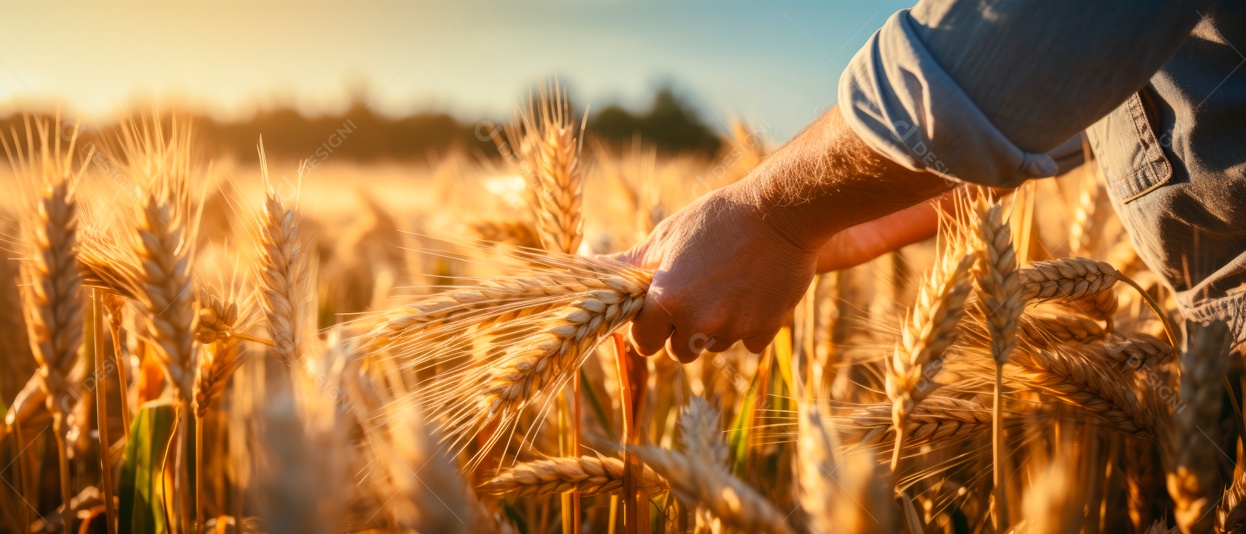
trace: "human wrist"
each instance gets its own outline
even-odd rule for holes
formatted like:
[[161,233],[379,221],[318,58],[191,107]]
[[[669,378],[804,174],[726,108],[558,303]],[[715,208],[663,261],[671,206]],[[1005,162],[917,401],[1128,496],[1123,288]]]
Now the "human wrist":
[[776,193],[768,178],[755,172],[751,180],[744,180],[723,188],[722,194],[733,203],[746,207],[758,223],[766,228],[773,234],[802,252],[816,252],[837,233],[843,229],[834,216],[835,210],[829,206],[837,200],[833,198],[812,198],[796,201]]

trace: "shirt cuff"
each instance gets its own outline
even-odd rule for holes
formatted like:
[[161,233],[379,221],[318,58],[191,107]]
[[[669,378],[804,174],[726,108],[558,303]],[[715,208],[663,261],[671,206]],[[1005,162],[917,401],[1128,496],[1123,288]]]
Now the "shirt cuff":
[[913,30],[908,10],[902,10],[891,16],[854,57],[841,77],[838,91],[839,109],[852,129],[870,146],[881,154],[910,169],[927,171],[949,179],[994,187],[1015,187],[1030,178],[1055,176],[1057,163],[1046,154],[1025,152],[1004,136],[937,63]]

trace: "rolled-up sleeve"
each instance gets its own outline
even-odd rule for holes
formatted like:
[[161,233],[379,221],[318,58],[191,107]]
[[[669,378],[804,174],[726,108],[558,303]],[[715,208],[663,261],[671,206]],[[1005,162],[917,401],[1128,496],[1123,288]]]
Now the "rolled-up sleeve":
[[1144,86],[1188,36],[1211,1],[1172,2],[1168,0],[1099,2],[1079,0],[1025,0],[1010,2],[930,0],[894,14],[853,58],[839,81],[839,109],[852,129],[879,153],[911,169],[928,171],[948,178],[997,187],[1013,187],[1030,178],[1053,176],[1060,169],[1050,154]]

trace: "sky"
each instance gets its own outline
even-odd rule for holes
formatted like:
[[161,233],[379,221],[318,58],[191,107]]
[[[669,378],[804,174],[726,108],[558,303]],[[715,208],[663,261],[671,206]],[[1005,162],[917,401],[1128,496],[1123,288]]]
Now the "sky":
[[226,117],[236,117],[262,106],[293,105],[310,113],[337,112],[354,95],[386,114],[445,109],[465,118],[506,117],[538,82],[556,76],[579,103],[597,107],[618,103],[635,109],[646,105],[655,87],[668,85],[695,104],[710,125],[722,129],[736,117],[767,131],[778,142],[789,137],[835,102],[836,84],[845,64],[888,16],[912,3],[883,0],[762,1],[724,0],[501,0],[336,2],[29,2],[0,4],[0,110],[56,105],[87,117],[108,117],[137,103],[185,101]]

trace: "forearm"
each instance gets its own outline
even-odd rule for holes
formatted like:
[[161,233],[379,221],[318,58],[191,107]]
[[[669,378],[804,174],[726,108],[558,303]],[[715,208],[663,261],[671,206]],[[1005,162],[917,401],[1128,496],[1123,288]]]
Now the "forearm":
[[950,190],[954,184],[931,173],[907,169],[880,155],[864,143],[851,129],[835,107],[770,156],[747,178],[730,186],[732,190],[726,193],[761,210],[767,220],[776,230],[802,248],[815,251],[838,233],[851,227],[886,216]]
[[817,269],[819,273],[849,268],[868,262],[884,254],[935,236],[938,230],[941,213],[951,210],[955,193],[946,193],[928,202],[923,202],[878,219],[854,226],[838,233],[819,251]]

